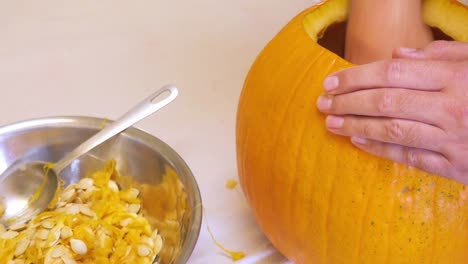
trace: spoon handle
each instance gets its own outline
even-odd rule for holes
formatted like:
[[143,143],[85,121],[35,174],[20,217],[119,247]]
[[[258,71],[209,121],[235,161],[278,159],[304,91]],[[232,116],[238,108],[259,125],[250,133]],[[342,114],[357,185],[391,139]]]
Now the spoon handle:
[[[57,175],[73,161],[108,139],[116,135],[141,120],[162,108],[174,100],[178,96],[178,91],[176,87],[172,85],[166,85],[145,99],[140,103],[134,107],[117,120],[109,125],[74,149],[63,158],[55,164],[54,169]],[[169,93],[167,96],[160,100],[156,100],[160,96]]]

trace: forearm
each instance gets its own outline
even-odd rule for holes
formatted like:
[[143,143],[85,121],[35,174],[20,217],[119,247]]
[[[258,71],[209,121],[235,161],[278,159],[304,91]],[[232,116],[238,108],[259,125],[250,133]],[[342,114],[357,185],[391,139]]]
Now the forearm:
[[432,39],[432,35],[428,27],[424,25],[422,15],[422,0],[352,0],[350,4],[350,9],[347,29],[346,52],[346,58],[357,64],[367,63],[371,61],[390,58],[392,50],[397,47],[404,46],[418,48],[426,46]]

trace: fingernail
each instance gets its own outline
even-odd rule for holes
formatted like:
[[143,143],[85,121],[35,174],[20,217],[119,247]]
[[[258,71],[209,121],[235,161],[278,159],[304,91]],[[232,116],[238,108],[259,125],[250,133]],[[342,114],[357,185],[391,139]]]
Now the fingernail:
[[336,128],[334,129],[340,128],[342,127],[344,122],[344,118],[343,117],[335,116],[329,115],[331,116],[327,116],[326,121],[326,126],[329,128]]
[[415,59],[421,58],[425,58],[423,50],[414,48],[410,48],[402,47],[403,48],[399,48],[399,52],[408,57],[413,58],[417,58]]
[[337,76],[330,76],[324,79],[323,86],[325,91],[330,91],[337,88],[339,84],[339,80]]
[[367,143],[367,140],[365,138],[359,137],[351,137],[351,140],[353,143],[362,145]]
[[407,53],[414,53],[418,51],[418,49],[414,48],[401,47],[400,49],[399,47],[400,52]]
[[332,99],[328,97],[324,96],[319,96],[317,100],[317,108],[320,110],[326,110],[330,108],[332,103]]

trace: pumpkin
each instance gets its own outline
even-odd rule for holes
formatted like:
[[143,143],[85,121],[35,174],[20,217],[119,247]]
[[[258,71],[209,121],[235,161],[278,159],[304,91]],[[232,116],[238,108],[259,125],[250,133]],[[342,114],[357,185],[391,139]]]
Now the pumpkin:
[[[324,123],[324,118],[315,107],[316,98],[323,93],[322,82],[327,75],[353,65],[317,42],[329,26],[347,20],[347,0],[328,0],[303,11],[289,22],[268,44],[258,56],[247,75],[238,106],[236,136],[238,170],[241,185],[258,223],[273,245],[288,258],[297,263],[331,264],[344,263],[437,263],[468,264],[468,187],[455,181],[370,155],[357,149],[346,139],[327,132]],[[468,41],[468,7],[451,0],[425,0],[423,6],[425,23],[456,40]]]

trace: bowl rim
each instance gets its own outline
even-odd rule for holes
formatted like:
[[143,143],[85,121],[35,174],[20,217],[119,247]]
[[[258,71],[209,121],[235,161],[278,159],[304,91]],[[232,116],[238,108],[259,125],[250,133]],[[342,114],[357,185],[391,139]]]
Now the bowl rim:
[[[191,170],[187,164],[177,152],[166,143],[157,137],[139,128],[133,126],[119,133],[143,143],[164,153],[170,162],[178,164],[177,169],[178,174],[184,175],[186,179],[193,187],[195,207],[192,209],[191,218],[192,225],[188,228],[185,242],[178,259],[177,264],[187,263],[194,250],[200,235],[202,222],[202,200],[199,186]],[[76,127],[92,129],[101,129],[104,122],[113,122],[114,120],[106,118],[75,115],[65,116],[50,116],[31,118],[5,124],[0,126],[0,135],[5,135],[10,133],[19,132],[29,129],[49,127]]]

